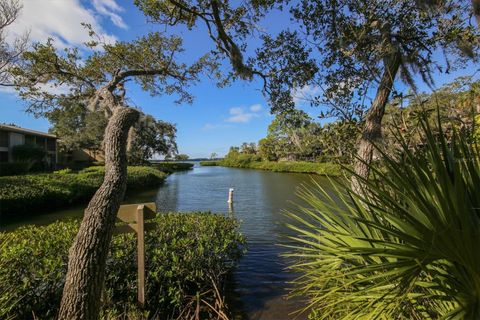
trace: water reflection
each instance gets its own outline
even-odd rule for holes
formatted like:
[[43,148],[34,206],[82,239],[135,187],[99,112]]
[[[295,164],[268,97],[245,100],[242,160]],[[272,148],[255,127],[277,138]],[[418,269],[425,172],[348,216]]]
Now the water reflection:
[[[285,226],[286,218],[281,211],[295,208],[292,202],[300,202],[295,193],[300,185],[310,181],[311,177],[301,174],[288,174],[251,170],[217,167],[195,167],[194,171],[172,175],[159,190],[156,197],[157,206],[160,211],[209,211],[227,214],[232,211],[227,202],[229,188],[235,188],[233,209],[234,215],[242,222],[241,231],[246,235],[248,242],[248,251],[241,261],[234,275],[233,304],[236,318],[261,319],[305,319],[305,314],[294,316],[290,314],[305,305],[297,299],[291,300],[284,299],[294,274],[286,272],[286,260],[280,256],[286,249],[279,244],[286,244],[289,231]],[[322,183],[328,183],[324,177],[314,177]]]

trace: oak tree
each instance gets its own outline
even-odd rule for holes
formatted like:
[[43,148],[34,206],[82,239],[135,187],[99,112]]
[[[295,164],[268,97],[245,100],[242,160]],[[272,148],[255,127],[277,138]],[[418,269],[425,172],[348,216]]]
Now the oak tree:
[[28,110],[39,114],[58,107],[64,100],[83,101],[91,111],[101,111],[108,120],[104,135],[105,173],[104,181],[87,206],[79,231],[69,253],[68,271],[65,282],[59,315],[59,319],[97,319],[99,314],[106,260],[117,212],[126,189],[127,158],[126,153],[130,128],[143,117],[140,111],[132,107],[128,103],[126,82],[131,80],[142,89],[154,95],[177,94],[179,101],[191,101],[192,97],[186,90],[190,83],[197,80],[198,74],[209,61],[205,56],[190,65],[176,61],[182,50],[182,40],[177,37],[168,37],[158,32],[153,32],[129,42],[104,43],[90,28],[92,39],[84,48],[68,48],[62,51],[56,49],[52,40],[34,45],[32,50],[23,55],[22,65],[14,69],[15,84],[20,96],[29,102]]
[[[259,54],[259,59],[266,69],[278,69],[278,62],[282,60],[269,57],[297,55],[288,49],[295,46],[301,50],[312,50],[310,56],[314,58],[318,66],[318,70],[310,80],[309,84],[319,88],[321,93],[314,96],[310,101],[313,105],[326,107],[328,116],[358,119],[362,121],[362,130],[358,146],[357,160],[354,166],[356,172],[365,180],[369,175],[369,164],[372,160],[375,146],[381,143],[381,125],[386,105],[394,89],[394,85],[399,78],[415,90],[415,76],[419,75],[427,85],[434,86],[433,71],[449,72],[456,67],[461,66],[470,58],[476,58],[478,47],[478,30],[465,18],[472,10],[470,4],[460,1],[452,1],[440,6],[433,6],[428,10],[423,9],[413,0],[378,0],[364,1],[342,0],[305,0],[295,4],[291,11],[305,36],[287,37],[289,33],[281,34],[275,38],[266,37],[265,46]],[[290,94],[278,94],[271,99],[278,109],[289,109],[293,102]],[[355,189],[359,190],[360,186],[358,181],[352,181]],[[282,92],[292,92],[293,88],[286,86]],[[367,98],[372,91],[375,95],[371,101]],[[278,87],[285,86],[279,82]]]
[[21,13],[22,5],[18,0],[2,0],[0,3],[0,86],[12,86],[12,80],[10,70],[19,59],[21,54],[26,50],[28,42],[28,33],[9,42],[7,38],[8,33],[7,32],[8,27],[11,26]]

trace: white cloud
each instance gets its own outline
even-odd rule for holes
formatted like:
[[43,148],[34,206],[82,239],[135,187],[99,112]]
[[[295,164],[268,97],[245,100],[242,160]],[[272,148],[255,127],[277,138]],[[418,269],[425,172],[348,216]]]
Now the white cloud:
[[226,121],[228,122],[237,123],[247,123],[251,121],[252,119],[260,116],[259,112],[261,111],[262,107],[260,104],[254,104],[248,108],[242,107],[234,107],[229,110],[230,116],[231,117],[228,117]]
[[[41,91],[42,91],[57,95],[66,94],[70,93],[70,87],[64,84],[56,86],[50,83],[45,83],[47,84],[41,83],[43,84],[39,84],[35,87],[37,88]],[[14,87],[9,86],[3,87],[5,86],[0,86],[0,93],[3,93],[14,94],[18,92],[14,89]]]
[[91,10],[82,5],[79,0],[52,0],[48,1],[32,0],[23,0],[23,8],[18,18],[8,29],[8,38],[10,41],[22,35],[26,32],[30,32],[30,40],[34,42],[38,41],[45,42],[49,37],[54,39],[56,48],[61,48],[78,45],[91,40],[86,29],[81,26],[81,23],[87,23],[108,43],[112,43],[116,41],[116,37],[106,32],[102,27],[100,23],[100,15],[107,15],[117,26],[126,27],[120,16],[114,12],[119,12],[123,9],[113,0],[95,0],[94,9],[96,10]]
[[300,88],[295,88],[291,93],[294,103],[298,106],[306,103],[312,100],[317,96],[323,92],[319,86],[314,86],[306,85]]
[[128,29],[128,27],[125,23],[122,18],[119,14],[125,10],[114,1],[116,0],[93,0],[92,4],[97,12],[101,14],[109,17],[113,24],[120,28],[124,29]]
[[261,104],[255,104],[251,106],[250,105],[250,110],[253,112],[259,112],[262,108]]

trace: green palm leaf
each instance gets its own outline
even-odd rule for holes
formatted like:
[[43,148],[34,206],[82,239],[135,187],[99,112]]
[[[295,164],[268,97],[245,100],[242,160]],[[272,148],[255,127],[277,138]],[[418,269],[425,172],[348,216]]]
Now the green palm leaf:
[[286,214],[293,219],[289,226],[297,235],[291,237],[288,256],[296,261],[290,268],[301,275],[294,283],[295,293],[308,297],[312,319],[480,319],[480,167],[478,147],[468,142],[465,135],[455,132],[448,142],[438,124],[439,134],[435,134],[427,121],[421,121],[422,131],[427,142],[425,147],[411,149],[401,136],[397,136],[402,157],[389,155],[378,150],[382,157],[381,166],[371,166],[372,176],[369,180],[363,180],[365,191],[360,195],[353,193],[344,182],[332,181],[335,193],[329,192],[314,181],[299,192],[299,196],[307,205]]

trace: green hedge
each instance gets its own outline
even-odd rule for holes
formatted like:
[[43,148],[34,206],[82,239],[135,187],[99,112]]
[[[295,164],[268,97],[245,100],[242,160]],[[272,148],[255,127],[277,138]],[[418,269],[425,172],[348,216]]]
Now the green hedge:
[[257,169],[268,170],[279,172],[306,173],[322,175],[338,176],[342,173],[340,165],[332,163],[325,163],[303,162],[260,162],[256,163],[252,163],[251,168]]
[[155,163],[154,166],[155,167],[159,170],[168,173],[172,173],[178,171],[183,171],[190,170],[193,168],[194,164],[190,163],[178,162],[158,162],[160,163]]
[[9,176],[25,174],[28,172],[31,165],[27,162],[14,162],[10,163],[6,162],[4,163],[0,163],[0,176]]
[[[192,303],[196,298],[197,294],[210,292],[201,298],[212,303],[214,298],[211,292],[213,278],[217,286],[223,278],[234,266],[244,251],[245,239],[238,231],[238,223],[234,219],[209,213],[200,213],[178,214],[160,214],[155,220],[158,224],[158,228],[146,234],[146,309],[140,312],[136,306],[136,243],[134,234],[114,236],[109,257],[107,262],[106,287],[103,303],[103,318],[111,319],[122,316],[141,313],[144,318],[172,319],[187,308],[195,308],[197,303]],[[5,238],[10,237],[8,246],[0,247],[0,265],[5,267],[0,269],[0,292],[5,293],[0,296],[0,320],[11,317],[15,319],[32,318],[33,313],[39,319],[54,319],[59,306],[67,266],[68,250],[72,243],[78,228],[78,221],[56,223],[42,227],[32,226],[23,227],[11,233],[0,233],[0,244]],[[209,318],[206,306],[202,305],[202,318]]]
[[280,161],[276,162],[272,161],[263,161],[257,156],[244,154],[234,158],[228,158],[218,161],[203,161],[199,163],[203,166],[220,166],[266,170],[278,172],[303,173],[307,173],[334,176],[340,176],[342,173],[341,165],[328,162],[321,163],[315,162],[293,161]]
[[[104,167],[89,167],[77,173],[73,173],[63,170],[56,173],[0,177],[0,215],[33,214],[44,211],[63,207],[89,200],[103,181],[104,171]],[[159,185],[165,179],[166,174],[154,168],[148,167],[128,167],[128,171],[127,190],[137,189]]]
[[203,166],[218,166],[220,165],[220,161],[216,160],[212,160],[208,161],[200,161],[200,165]]

